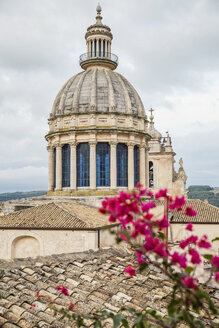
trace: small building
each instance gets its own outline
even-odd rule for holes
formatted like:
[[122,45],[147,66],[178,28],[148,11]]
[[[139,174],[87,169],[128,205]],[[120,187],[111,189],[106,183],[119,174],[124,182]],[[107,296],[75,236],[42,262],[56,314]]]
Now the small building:
[[115,244],[115,240],[114,235],[110,234],[109,228],[118,229],[119,224],[109,224],[108,217],[98,212],[97,208],[87,205],[82,205],[75,202],[61,202],[57,203],[52,202],[19,211],[0,217],[0,258],[5,259],[44,256],[55,254],[79,252],[85,251],[91,249],[97,249],[101,247],[107,247]]

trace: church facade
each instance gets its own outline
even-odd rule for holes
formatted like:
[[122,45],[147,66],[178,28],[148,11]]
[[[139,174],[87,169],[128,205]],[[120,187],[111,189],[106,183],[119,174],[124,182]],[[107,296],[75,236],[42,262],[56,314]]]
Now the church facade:
[[169,135],[164,137],[155,129],[154,124],[153,110],[148,118],[140,97],[129,81],[123,76],[115,71],[118,65],[118,57],[111,52],[111,45],[113,37],[110,28],[102,23],[101,8],[98,4],[97,10],[96,23],[88,27],[85,37],[86,41],[86,53],[80,56],[80,65],[83,71],[70,78],[62,88],[55,99],[49,119],[49,131],[46,137],[48,143],[49,161],[49,179],[48,196],[77,196],[113,194],[122,189],[133,189],[139,180],[144,187],[153,189],[168,188],[170,193],[179,195],[185,192],[186,176],[181,163],[179,173],[174,172],[174,154]]

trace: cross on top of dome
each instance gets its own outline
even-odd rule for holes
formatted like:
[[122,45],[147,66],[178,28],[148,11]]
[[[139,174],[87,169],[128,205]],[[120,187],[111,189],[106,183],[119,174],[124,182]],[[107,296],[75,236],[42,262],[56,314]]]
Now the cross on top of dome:
[[111,53],[111,45],[113,37],[111,30],[107,25],[102,24],[102,18],[101,13],[102,9],[99,3],[96,8],[97,14],[96,19],[96,23],[88,27],[85,36],[87,48],[87,52],[81,55],[79,61],[82,68],[86,70],[88,67],[95,66],[100,66],[109,68],[113,70],[117,67],[118,63],[118,57]]

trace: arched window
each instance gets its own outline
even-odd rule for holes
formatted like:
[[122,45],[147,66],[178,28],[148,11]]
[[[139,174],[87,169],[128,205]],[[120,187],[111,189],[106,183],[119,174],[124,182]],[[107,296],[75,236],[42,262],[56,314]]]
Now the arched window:
[[53,157],[53,164],[54,168],[53,173],[54,187],[55,189],[56,187],[56,148],[54,148]]
[[101,39],[99,39],[99,57],[101,57]]
[[149,187],[153,187],[154,185],[154,177],[153,162],[151,161],[149,161]]
[[128,185],[128,149],[127,145],[120,143],[118,143],[117,146],[117,185],[118,187],[121,186],[127,187]]
[[97,47],[97,41],[95,39],[94,44],[94,57],[98,56],[97,55],[96,53]]
[[62,147],[62,187],[70,187],[70,146],[71,145],[67,144]]
[[96,150],[96,186],[110,186],[110,147],[108,143],[100,142],[102,143],[97,143]]
[[105,57],[105,39],[103,42],[103,57]]
[[93,41],[91,41],[91,54],[90,54],[92,58],[93,54]]
[[11,257],[14,258],[18,258],[35,257],[40,255],[40,246],[39,241],[35,238],[31,236],[21,236],[16,238],[15,238],[12,244],[11,249]]
[[77,147],[77,185],[78,187],[82,187],[89,186],[90,184],[90,151],[89,144],[87,143],[80,143]]
[[139,146],[135,145],[134,148],[134,185],[136,185],[140,180],[140,168],[139,153],[140,153],[139,150]]

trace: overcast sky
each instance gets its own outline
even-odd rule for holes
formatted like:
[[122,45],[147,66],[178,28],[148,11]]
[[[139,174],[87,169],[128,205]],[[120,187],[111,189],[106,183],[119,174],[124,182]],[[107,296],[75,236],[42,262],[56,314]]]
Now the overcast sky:
[[[164,136],[167,129],[171,135],[176,158],[176,169],[181,156],[184,161],[184,167],[188,176],[187,186],[194,184],[208,184],[219,188],[219,0],[101,0],[103,23],[111,27],[114,38],[111,51],[119,56],[119,64],[117,71],[124,75],[134,86],[142,98],[146,111],[152,107],[156,109],[154,114],[156,127]],[[72,76],[81,70],[78,61],[78,56],[86,51],[84,37],[87,27],[95,22],[97,0],[0,0],[0,192],[47,189],[47,151],[44,136],[48,132],[47,120],[55,97],[62,85]]]

